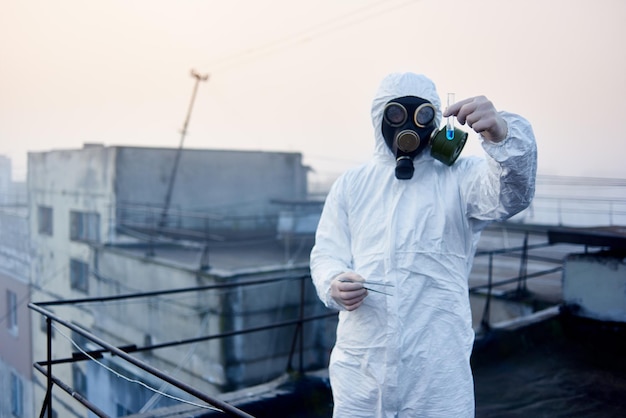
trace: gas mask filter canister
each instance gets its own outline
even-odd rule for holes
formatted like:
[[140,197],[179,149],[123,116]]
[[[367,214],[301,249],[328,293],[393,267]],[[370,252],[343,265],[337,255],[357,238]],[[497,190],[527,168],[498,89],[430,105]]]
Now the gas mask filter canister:
[[413,159],[417,156],[430,144],[431,148],[431,156],[449,166],[453,164],[456,160],[465,144],[468,134],[456,128],[451,139],[445,128],[438,130],[435,121],[436,109],[429,101],[415,96],[406,96],[389,101],[383,110],[382,133],[386,143],[396,158],[396,165],[395,174],[398,179],[409,179],[413,177],[414,170]]

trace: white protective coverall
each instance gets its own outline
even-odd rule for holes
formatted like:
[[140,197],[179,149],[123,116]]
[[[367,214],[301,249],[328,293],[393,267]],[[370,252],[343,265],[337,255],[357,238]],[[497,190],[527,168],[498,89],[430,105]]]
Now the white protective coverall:
[[[520,116],[505,112],[498,112],[508,124],[508,135],[501,143],[491,143],[479,136],[487,157],[461,157],[450,168],[431,157],[429,147],[414,160],[415,171],[411,180],[398,180],[395,176],[395,158],[385,142],[381,130],[383,108],[390,99],[411,95],[429,100],[438,109],[437,120],[441,120],[440,101],[433,83],[424,76],[407,73],[389,75],[382,82],[372,105],[372,116],[375,133],[375,154],[370,161],[346,172],[334,183],[327,197],[316,234],[316,242],[311,254],[311,273],[318,295],[326,306],[340,310],[336,344],[331,355],[329,372],[334,401],[334,417],[474,417],[474,386],[469,360],[474,340],[468,290],[468,278],[481,231],[489,222],[505,219],[528,207],[533,197],[536,168],[536,144],[530,124]],[[367,280],[386,282],[394,287],[375,287],[393,296],[370,292],[361,306],[351,312],[344,309],[330,296],[330,282],[337,274],[348,271],[355,272]]]

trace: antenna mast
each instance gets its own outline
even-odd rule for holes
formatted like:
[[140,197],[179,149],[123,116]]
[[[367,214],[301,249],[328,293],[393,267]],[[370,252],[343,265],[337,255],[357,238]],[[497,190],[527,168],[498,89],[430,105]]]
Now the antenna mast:
[[195,82],[193,91],[187,114],[181,133],[181,136],[179,146],[177,150],[174,163],[170,177],[163,210],[158,226],[159,230],[167,224],[167,218],[173,190],[179,163],[187,130],[199,84],[202,81],[207,81],[209,77],[209,74],[200,74],[193,69],[191,71],[191,76],[195,78]]

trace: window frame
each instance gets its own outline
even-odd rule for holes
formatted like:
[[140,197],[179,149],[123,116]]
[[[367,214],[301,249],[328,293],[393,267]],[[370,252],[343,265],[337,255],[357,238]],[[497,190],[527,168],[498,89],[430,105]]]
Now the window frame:
[[6,311],[7,319],[7,327],[12,335],[17,336],[19,331],[18,320],[18,302],[17,293],[7,288],[6,293],[6,299],[7,313]]
[[70,240],[82,242],[100,242],[100,214],[97,212],[91,212],[74,210],[70,210]]
[[22,381],[18,375],[14,372],[10,372],[10,389],[11,403],[10,407],[12,416],[18,418],[22,418],[24,415],[24,400],[23,385]]
[[87,389],[88,387],[87,376],[79,364],[73,363],[72,366],[72,388],[78,393],[84,397],[88,396],[87,395]]
[[54,213],[52,207],[43,205],[38,205],[37,210],[38,218],[38,232],[40,235],[53,236],[54,228],[53,217]]
[[81,260],[73,258],[70,258],[70,288],[77,291],[87,294],[89,293],[89,282],[90,268],[89,264]]

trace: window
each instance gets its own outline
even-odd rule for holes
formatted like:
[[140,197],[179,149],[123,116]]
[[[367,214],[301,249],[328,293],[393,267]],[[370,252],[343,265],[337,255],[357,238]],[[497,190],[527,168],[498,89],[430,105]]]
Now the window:
[[100,229],[100,214],[93,212],[70,211],[70,239],[76,241],[92,241],[96,242],[99,241],[100,235],[99,233]]
[[53,210],[51,207],[43,206],[38,206],[38,230],[39,234],[53,236]]
[[121,404],[117,403],[116,404],[117,416],[120,417],[127,416],[132,414],[132,411]]
[[7,302],[7,326],[12,334],[17,335],[18,329],[18,319],[17,315],[18,311],[17,295],[14,291],[7,290],[6,296]]
[[11,372],[10,380],[11,392],[11,412],[13,416],[19,418],[23,417],[23,391],[22,382],[17,374]]
[[70,259],[70,284],[71,288],[88,294],[89,286],[89,266],[87,263],[74,259]]
[[73,364],[72,369],[73,389],[81,395],[85,397],[87,394],[87,379],[85,374],[81,368],[78,364]]
[[[151,334],[145,334],[144,337],[144,347],[150,347],[154,344],[153,339]],[[151,349],[149,350],[143,351],[146,356],[150,356],[152,355],[152,351]]]

